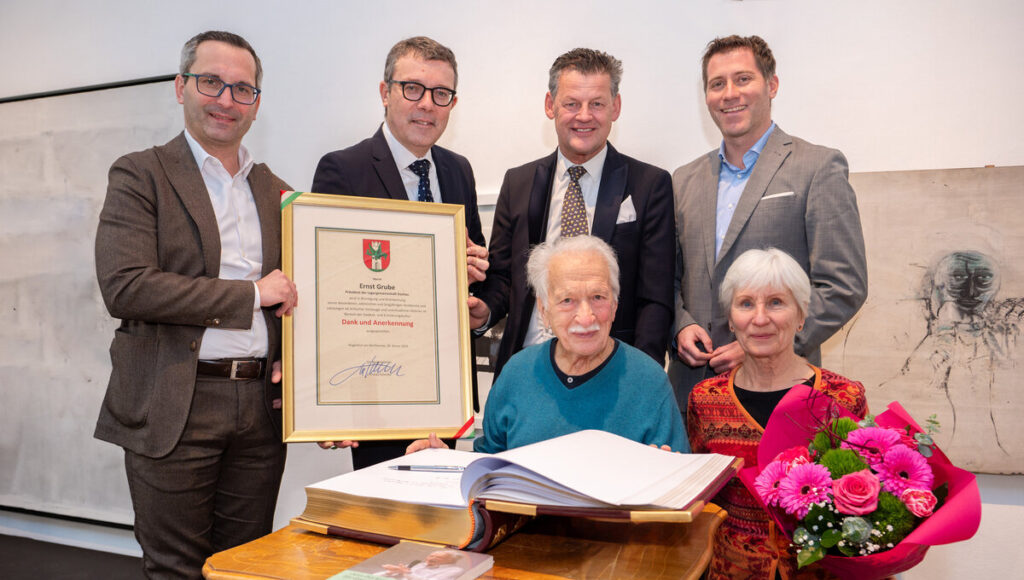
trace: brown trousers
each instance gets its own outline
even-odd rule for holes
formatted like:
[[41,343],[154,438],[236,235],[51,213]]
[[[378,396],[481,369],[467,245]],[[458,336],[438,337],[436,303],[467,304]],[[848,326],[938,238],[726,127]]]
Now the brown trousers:
[[143,569],[147,578],[201,578],[201,567],[210,555],[271,533],[275,507],[286,456],[285,444],[266,410],[264,379],[236,381],[198,376],[189,417],[180,441],[169,455],[156,459],[125,451],[125,463],[135,516],[135,535],[143,550]]

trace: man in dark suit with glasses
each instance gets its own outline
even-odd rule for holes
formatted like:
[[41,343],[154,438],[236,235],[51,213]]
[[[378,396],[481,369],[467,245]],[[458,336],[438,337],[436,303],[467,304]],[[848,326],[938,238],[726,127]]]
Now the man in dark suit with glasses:
[[[457,66],[453,51],[432,39],[420,36],[399,41],[389,52],[379,90],[385,113],[385,120],[373,136],[345,149],[325,154],[317,166],[312,187],[313,192],[464,205],[469,241],[467,251],[469,281],[472,285],[485,279],[488,262],[476,199],[475,182],[471,166],[466,158],[435,144],[446,129],[449,116],[456,105]],[[353,448],[353,465],[357,469],[403,455],[408,441],[365,441]]]

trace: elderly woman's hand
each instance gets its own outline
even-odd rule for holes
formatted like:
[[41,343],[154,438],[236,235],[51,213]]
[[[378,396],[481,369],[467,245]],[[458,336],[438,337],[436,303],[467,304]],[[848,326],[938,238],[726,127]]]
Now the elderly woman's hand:
[[449,448],[435,433],[431,433],[427,439],[416,440],[407,447],[405,454],[407,455],[424,449],[433,448],[442,448],[446,449]]
[[716,349],[711,354],[710,360],[708,361],[716,374],[720,374],[731,370],[739,365],[744,359],[745,354],[741,346],[736,340]]

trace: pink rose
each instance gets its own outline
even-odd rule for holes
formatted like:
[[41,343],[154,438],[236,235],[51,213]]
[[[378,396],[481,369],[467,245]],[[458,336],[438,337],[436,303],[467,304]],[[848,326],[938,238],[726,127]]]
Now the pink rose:
[[906,430],[898,429],[900,430],[894,430],[899,433],[900,437],[900,443],[909,448],[916,451],[918,450],[918,444],[912,435],[908,434]]
[[900,496],[901,500],[912,514],[918,517],[926,517],[932,514],[938,500],[931,491],[915,489],[906,489]]
[[796,446],[780,452],[773,460],[783,463],[786,467],[786,472],[798,465],[809,463],[811,459],[807,446]]
[[832,488],[835,508],[842,513],[852,515],[864,515],[873,512],[877,507],[877,502],[881,485],[877,477],[867,469],[852,473],[833,481]]

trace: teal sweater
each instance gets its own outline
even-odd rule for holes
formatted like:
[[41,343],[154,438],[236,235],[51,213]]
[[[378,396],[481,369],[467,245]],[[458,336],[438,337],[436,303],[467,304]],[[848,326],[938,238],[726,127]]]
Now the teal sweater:
[[586,429],[604,430],[645,444],[669,445],[673,451],[690,452],[689,446],[675,397],[666,374],[648,355],[622,342],[601,371],[578,387],[570,389],[563,385],[552,367],[550,352],[552,341],[525,348],[510,359],[488,395],[483,419],[483,434],[474,441],[474,451],[494,453]]

